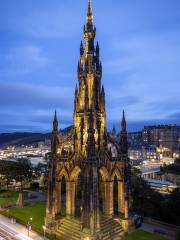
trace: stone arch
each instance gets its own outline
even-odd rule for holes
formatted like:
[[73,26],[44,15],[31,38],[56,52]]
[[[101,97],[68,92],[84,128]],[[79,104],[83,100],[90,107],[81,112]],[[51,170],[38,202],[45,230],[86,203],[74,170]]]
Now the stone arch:
[[100,168],[99,173],[100,173],[103,180],[104,181],[108,181],[109,179],[109,174],[107,168],[103,166],[103,167]]
[[67,169],[66,169],[64,166],[58,174],[58,181],[61,181],[63,176],[64,176],[66,181],[69,181],[70,177],[69,179],[69,174]]
[[101,210],[104,214],[106,211],[108,198],[107,185],[106,183],[109,181],[109,174],[107,168],[104,166],[102,166],[99,170],[99,198],[100,212]]
[[[112,182],[113,186],[112,185],[113,190],[112,191],[113,197],[112,195],[113,208],[113,212],[116,213],[123,213],[124,211],[124,188],[122,172],[116,167],[113,169],[112,169],[110,178]],[[116,209],[114,208],[116,205]]]
[[121,181],[122,180],[122,176],[121,173],[118,168],[114,168],[111,172],[110,178],[112,182],[113,181],[115,176],[117,177],[118,181]]
[[76,166],[71,172],[70,176],[70,180],[72,181],[76,181],[77,180],[79,175],[81,172],[81,170],[79,166]]
[[80,167],[78,166],[76,166],[71,172],[70,176],[71,188],[71,201],[72,215],[75,216],[79,216],[81,214],[81,210],[82,198],[82,177],[81,175],[82,171]]
[[[64,206],[66,210],[67,208],[67,182],[69,181],[69,177],[68,170],[63,165],[63,168],[59,171],[57,172],[57,176],[55,190],[56,197],[55,200],[55,210],[57,215],[59,215],[63,209]],[[63,198],[62,197],[64,193],[65,200],[63,202]]]

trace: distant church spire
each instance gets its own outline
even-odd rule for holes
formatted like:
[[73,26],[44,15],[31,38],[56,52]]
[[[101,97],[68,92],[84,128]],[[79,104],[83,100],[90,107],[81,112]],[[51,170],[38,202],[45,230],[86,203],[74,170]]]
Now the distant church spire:
[[116,136],[116,131],[115,124],[113,124],[112,135],[115,136]]
[[125,112],[123,109],[123,115],[121,125],[121,131],[126,132],[126,121],[125,116]]
[[121,153],[124,155],[127,155],[128,153],[128,145],[127,136],[126,123],[125,112],[123,109],[123,114],[121,124],[120,140]]

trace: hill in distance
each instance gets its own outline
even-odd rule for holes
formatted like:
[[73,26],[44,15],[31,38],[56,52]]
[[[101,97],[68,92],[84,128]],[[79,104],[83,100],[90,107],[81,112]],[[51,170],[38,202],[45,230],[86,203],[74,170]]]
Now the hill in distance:
[[[23,145],[35,144],[39,142],[44,141],[46,138],[47,140],[51,139],[51,133],[41,133],[23,132],[16,132],[12,133],[1,133],[0,136],[0,147],[4,147],[8,145],[14,145],[18,146]],[[61,131],[61,133],[66,134],[71,131],[72,127],[73,126],[71,126],[59,131]]]

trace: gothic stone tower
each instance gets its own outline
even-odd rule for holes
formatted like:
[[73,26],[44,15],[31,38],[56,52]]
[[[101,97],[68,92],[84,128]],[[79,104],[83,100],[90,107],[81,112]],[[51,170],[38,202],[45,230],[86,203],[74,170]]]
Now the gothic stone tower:
[[88,6],[87,21],[84,27],[84,34],[85,46],[81,41],[80,50],[80,59],[78,63],[78,73],[79,87],[76,87],[75,94],[75,102],[74,119],[75,143],[75,148],[76,152],[83,154],[83,156],[87,156],[87,144],[90,112],[92,112],[94,123],[93,127],[95,130],[94,136],[95,138],[95,146],[97,151],[104,150],[106,143],[106,136],[107,135],[106,126],[105,98],[104,87],[101,86],[102,68],[99,55],[100,51],[98,42],[95,47],[94,41],[96,33],[96,29],[93,23],[93,18],[91,4],[90,0]]
[[[80,59],[78,65],[78,79],[79,83],[75,90],[74,111],[74,126],[72,131],[66,136],[59,135],[58,126],[58,122],[56,112],[55,113],[53,124],[51,153],[50,156],[49,168],[48,197],[45,222],[48,232],[56,234],[61,239],[94,239],[112,239],[116,237],[120,240],[124,231],[127,231],[129,226],[130,178],[130,165],[128,159],[128,153],[127,136],[125,115],[124,111],[121,125],[120,142],[107,133],[106,124],[105,97],[104,87],[101,86],[102,68],[100,60],[100,51],[98,42],[95,47],[94,41],[96,33],[96,29],[93,22],[93,18],[91,1],[89,0],[88,4],[87,19],[84,28],[84,45],[81,41],[80,48]],[[61,213],[64,208],[66,209],[66,217]],[[115,149],[116,155],[112,155],[112,148]]]

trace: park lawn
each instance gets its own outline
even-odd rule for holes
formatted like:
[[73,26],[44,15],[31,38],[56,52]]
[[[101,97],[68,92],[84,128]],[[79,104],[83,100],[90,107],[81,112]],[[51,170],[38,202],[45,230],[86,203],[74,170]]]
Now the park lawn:
[[31,217],[32,219],[32,226],[34,230],[40,233],[42,233],[42,227],[44,224],[45,213],[46,207],[46,202],[40,202],[30,206],[26,206],[22,208],[15,208],[9,209],[8,215],[10,216],[8,217],[12,217],[14,218],[19,222],[23,224],[27,224]]
[[19,193],[14,191],[1,191],[0,194],[0,206],[1,206],[14,202],[16,202]]
[[[22,207],[24,208],[12,208],[7,211],[9,212],[5,214],[9,216],[14,218],[19,222],[23,224],[27,224],[31,217],[32,219],[32,225],[33,229],[39,233],[43,233],[42,227],[44,224],[45,215],[46,211],[46,202],[44,201],[45,202],[40,202],[33,205]],[[60,215],[65,216],[65,210],[63,207]]]
[[[8,205],[8,204],[12,203],[16,203],[17,200],[19,195],[19,192],[15,191],[0,191],[0,206]],[[23,192],[24,199],[28,199],[29,198],[27,193]]]
[[168,238],[163,237],[156,234],[146,232],[142,230],[138,230],[134,232],[125,237],[124,236],[124,240],[167,240]]

